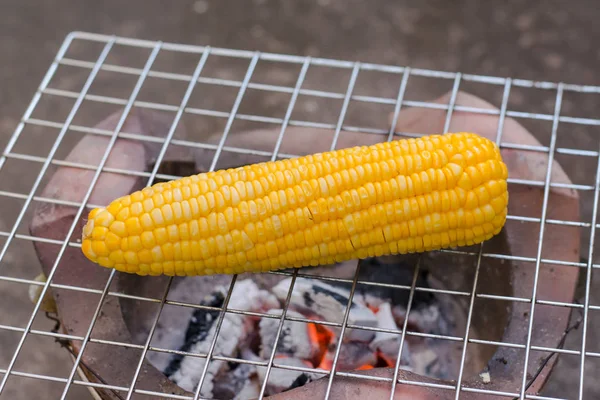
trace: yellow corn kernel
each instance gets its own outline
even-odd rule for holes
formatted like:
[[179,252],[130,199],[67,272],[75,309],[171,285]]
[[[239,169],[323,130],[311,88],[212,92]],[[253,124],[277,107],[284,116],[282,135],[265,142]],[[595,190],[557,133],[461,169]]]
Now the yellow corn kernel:
[[91,232],[92,239],[99,240],[100,240],[104,239],[109,230],[105,227],[99,226],[97,226],[92,229],[88,229],[88,231],[92,231]]
[[140,275],[198,275],[268,271],[293,267],[324,265],[364,257],[419,252],[480,243],[499,233],[505,224],[509,197],[507,187],[508,170],[495,143],[472,133],[451,133],[356,147],[289,159],[200,174],[154,185],[115,200],[106,207],[91,210],[82,235],[82,252],[90,260],[102,266]]
[[124,222],[122,221],[115,221],[109,226],[110,231],[121,237],[125,237],[126,233],[126,226]]

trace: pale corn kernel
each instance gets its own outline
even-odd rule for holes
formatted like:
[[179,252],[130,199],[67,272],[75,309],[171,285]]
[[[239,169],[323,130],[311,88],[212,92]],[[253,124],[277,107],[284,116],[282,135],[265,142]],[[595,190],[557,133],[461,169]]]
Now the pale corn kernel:
[[125,221],[130,217],[131,213],[130,208],[128,207],[123,207],[116,215],[116,219],[120,221]]
[[140,239],[141,237],[141,242],[144,248],[148,249],[152,249],[156,244],[155,238],[154,237],[153,232],[149,231],[146,231],[141,234]]
[[107,232],[105,237],[104,238],[105,244],[106,242],[107,248],[111,251],[116,250],[121,248],[121,243],[122,239],[118,236],[112,232]]
[[218,213],[217,216],[217,222],[218,230],[221,234],[225,234],[229,229],[228,225],[227,220],[223,213]]
[[486,204],[481,208],[482,214],[483,212],[485,222],[490,222],[495,218],[496,214],[496,213],[493,208],[490,204]]
[[109,227],[110,225],[114,220],[114,216],[105,209],[103,209],[93,218],[94,220],[94,225],[97,226]]
[[312,230],[309,229],[309,230],[304,231],[304,236],[306,245],[308,246],[312,246],[317,242],[314,237],[312,233]]
[[427,196],[427,200],[429,209],[437,211],[443,211],[442,208],[442,193],[446,192],[442,192],[440,191],[436,191]]
[[416,208],[417,208],[419,212],[418,215],[424,215],[428,214],[428,209],[426,199],[424,196],[419,196],[413,199],[417,200],[416,201],[418,205]]
[[190,246],[191,258],[197,262],[200,263],[202,262],[201,259],[204,258],[201,247],[200,246],[200,242],[198,241],[189,241]]
[[122,221],[115,221],[109,227],[110,231],[121,237],[125,237],[127,233],[126,224]]
[[91,242],[92,251],[98,256],[107,256],[109,255],[109,251],[107,246],[105,242],[96,240],[95,240]]
[[[92,220],[96,218],[96,216],[105,208],[100,207],[98,208],[92,209],[88,214],[88,220]],[[114,200],[121,202],[123,205],[123,198],[119,198],[121,199]]]
[[150,250],[153,261],[157,263],[160,263],[164,261],[164,257],[163,255],[162,248],[159,246],[155,246]]
[[190,204],[188,200],[185,200],[181,202],[181,207],[182,215],[184,220],[189,220],[193,218],[192,211]]
[[173,202],[173,197],[172,190],[170,189],[168,190],[166,190],[162,193],[164,201],[165,204],[169,204]]
[[484,237],[485,235],[485,233],[482,227],[483,226],[477,226],[473,227],[473,233],[475,238],[480,237]]
[[102,257],[98,257],[97,261],[99,265],[100,265],[107,268],[111,268],[113,267],[115,263],[107,257],[101,256]]
[[91,260],[92,260],[96,259],[98,255],[93,251],[92,245],[92,241],[88,239],[84,239],[82,242],[82,251],[87,258]]
[[158,245],[161,245],[169,241],[167,231],[167,229],[163,227],[159,227],[161,228],[158,228],[153,231],[154,237],[155,240]]
[[144,210],[143,206],[141,202],[134,202],[129,208],[130,211],[132,216],[137,217],[141,215],[144,211]]
[[305,239],[304,233],[303,231],[299,231],[294,233],[294,243],[296,244],[297,248],[301,248],[307,245]]
[[476,223],[475,220],[473,213],[473,212],[466,211],[465,213],[464,211],[464,223],[463,227],[467,230],[471,229]]
[[131,194],[131,198],[133,202],[139,202],[143,201],[144,197],[144,194],[141,192],[143,191],[137,191]]
[[473,192],[468,192],[466,197],[466,201],[464,205],[465,208],[469,210],[476,208],[479,204],[478,199],[475,193]]
[[458,213],[453,211],[451,211],[447,213],[446,218],[447,216],[448,225],[450,229],[454,229],[459,227],[459,220]]
[[458,238],[457,231],[455,230],[450,230],[449,232],[448,230],[448,235],[452,243],[458,243]]
[[174,251],[173,244],[169,243],[165,243],[161,248],[164,259],[167,260],[172,261],[174,258]]
[[188,224],[184,223],[182,223],[178,225],[180,240],[190,240],[190,236]]
[[[173,222],[178,223],[182,221],[183,219],[183,210],[180,202],[175,202],[171,204],[171,209],[173,213]],[[167,223],[172,221],[170,221],[165,215],[165,219]]]
[[464,231],[465,241],[465,242],[467,245],[471,245],[475,242],[473,240],[474,238],[474,234],[472,230],[470,229]]
[[162,264],[160,263],[152,263],[151,262],[150,267],[151,272],[158,274],[161,274],[165,272]]
[[506,181],[500,180],[492,180],[486,183],[486,187],[491,197],[496,197],[507,190],[507,185]]
[[494,233],[496,230],[493,224],[491,223],[484,223],[482,227],[486,235],[490,234],[494,234]]
[[486,220],[485,221],[485,216],[483,212],[480,208],[477,208],[472,211],[472,212],[475,223],[475,225],[482,225]]
[[[191,220],[188,225],[188,229],[190,237],[190,239],[195,240],[196,240],[202,237],[200,225],[198,221],[199,220]],[[185,225],[185,222],[181,223]]]
[[471,187],[475,188],[479,186],[483,181],[483,176],[479,169],[474,166],[470,166],[466,168],[466,173],[469,175]]
[[421,237],[425,234],[426,230],[426,229],[423,216],[421,217],[416,220],[417,224],[417,236]]
[[265,234],[267,238],[267,239],[272,240],[279,236],[275,230],[275,226],[273,225],[273,221],[272,216],[271,218],[267,218],[262,224],[263,224],[265,230]]
[[139,263],[138,254],[137,252],[133,251],[126,251],[122,254],[124,254],[124,258],[126,263],[131,265],[135,265]]
[[153,187],[145,187],[139,192],[141,192],[143,196],[148,197],[148,196],[152,196],[154,192]]
[[263,222],[261,221],[260,221],[256,223],[257,241],[259,242],[263,242],[270,239],[271,238],[267,233]]
[[127,244],[126,249],[128,250],[135,251],[139,251],[143,249],[143,247],[140,236],[129,236],[129,237],[121,239],[122,240],[122,244],[125,243]]
[[[108,228],[100,226],[95,226],[91,231],[91,235],[89,231],[86,234],[86,236],[91,236],[92,240],[93,239],[97,240],[101,240],[105,238],[107,232],[109,231]],[[89,227],[91,228],[91,224]]]
[[148,213],[152,210],[154,209],[155,205],[152,199],[153,198],[147,198],[142,201],[143,210]]
[[223,236],[221,235],[217,235],[214,240],[216,244],[217,254],[222,255],[228,254],[227,253],[227,245]]
[[[501,173],[500,179],[502,179],[506,180],[508,177],[508,172],[507,165],[504,163],[500,163]],[[494,164],[499,164],[497,163],[496,163]]]
[[[153,229],[155,225],[155,223],[152,218],[149,214],[145,213],[146,214],[142,214],[139,218],[139,221],[143,230]],[[153,214],[155,210],[153,210]]]
[[[128,272],[129,268],[134,266],[129,266],[123,263],[115,263],[114,268],[119,271],[124,272]],[[137,271],[137,267],[133,267],[136,269]],[[133,270],[132,272],[134,272]]]

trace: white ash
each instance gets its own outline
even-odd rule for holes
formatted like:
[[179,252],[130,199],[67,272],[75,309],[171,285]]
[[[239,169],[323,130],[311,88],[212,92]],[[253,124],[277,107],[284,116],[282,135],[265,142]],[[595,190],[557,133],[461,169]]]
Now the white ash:
[[[277,346],[276,355],[302,359],[307,360],[311,360],[319,353],[319,344],[311,340],[308,329],[308,324],[304,322],[285,320],[282,329]],[[273,350],[273,347],[281,320],[270,318],[262,318],[259,324],[259,332],[261,343],[260,356],[264,359],[269,359]],[[287,316],[298,318],[306,318],[301,314],[293,310],[287,310]],[[272,309],[266,312],[272,314],[282,314],[283,310],[279,309]]]
[[[316,279],[310,279],[299,277],[295,282],[290,301],[290,307],[310,317],[315,317],[330,322],[342,322],[349,300],[350,292],[342,288],[333,286]],[[348,324],[370,327],[377,327],[377,319],[374,313],[366,306],[353,300],[350,304]],[[369,342],[375,335],[373,331],[354,329],[344,335],[344,340],[350,341],[355,340],[365,342]],[[286,300],[291,282],[291,277],[282,281],[273,288],[273,292],[281,302]]]
[[[189,323],[185,342],[180,350],[192,353],[207,354],[215,333],[219,311],[197,309]],[[222,356],[233,357],[237,351],[239,344],[245,341],[251,327],[245,315],[226,313],[223,320],[215,346],[213,354]],[[199,382],[206,362],[205,358],[190,356],[175,355],[164,373],[173,381],[185,390],[194,391]],[[250,279],[235,283],[229,303],[228,308],[246,311],[258,310],[273,302],[272,294],[262,290]],[[211,361],[208,366],[205,379],[201,391],[201,396],[212,396],[213,379],[223,368],[227,368],[227,363],[220,361]],[[226,287],[219,287],[202,302],[215,307],[222,307],[227,291]]]
[[485,384],[489,384],[491,381],[491,376],[489,372],[483,372],[478,375],[482,378],[482,382]]

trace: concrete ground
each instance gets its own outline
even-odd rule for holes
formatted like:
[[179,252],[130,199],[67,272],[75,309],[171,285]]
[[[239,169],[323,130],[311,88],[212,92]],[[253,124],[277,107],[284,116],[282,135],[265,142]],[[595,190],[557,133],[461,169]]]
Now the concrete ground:
[[[600,60],[597,1],[587,0],[567,3],[558,1],[535,2],[511,0],[492,4],[476,0],[411,2],[403,1],[320,0],[315,2],[262,0],[235,1],[181,0],[174,2],[146,0],[87,2],[68,0],[57,2],[29,2],[18,0],[4,0],[0,6],[0,146],[4,148],[65,36],[75,30],[192,44],[373,62],[461,72],[573,83],[600,85],[597,67]],[[70,368],[67,354],[48,338],[31,335],[17,364],[20,371],[66,377]],[[0,325],[24,327],[32,307],[24,285],[0,282]],[[40,270],[30,243],[20,241],[12,245],[0,265],[0,274],[31,279]],[[572,356],[562,356],[543,395],[573,398],[577,395],[579,358]],[[39,163],[9,160],[0,172],[0,190],[27,194],[39,170]],[[1,399],[55,398],[63,388],[60,383],[23,378],[11,379]],[[552,113],[555,93],[536,89],[514,88],[508,106],[513,110]],[[558,146],[597,150],[599,142],[597,131],[571,125],[559,129]],[[55,138],[56,130],[28,128],[16,149],[21,153],[45,156]],[[599,118],[599,95],[568,95],[564,99],[562,110],[563,115]],[[593,184],[596,159],[556,156],[576,183]],[[259,97],[259,93],[247,93],[254,102],[242,103],[245,113],[282,116],[288,97]],[[117,74],[103,74],[93,88],[93,93],[125,98],[130,92],[132,80]],[[412,100],[423,100],[442,94],[451,87],[447,82],[412,78],[407,94]],[[390,84],[387,76],[364,73],[357,84],[367,94],[394,97],[398,86]],[[307,79],[309,87],[344,91],[348,76],[317,68]],[[184,87],[157,81],[148,82],[147,99],[175,104],[179,101]],[[62,68],[50,86],[77,91],[89,71]],[[0,197],[0,231],[10,230],[22,205],[22,200]],[[66,101],[47,102],[44,98],[35,117],[63,121],[72,104]],[[259,68],[256,79],[293,86],[297,70]],[[230,79],[242,79],[247,64],[226,63],[222,60],[211,64],[213,76]],[[0,369],[5,367],[20,336],[18,332],[0,330]],[[303,111],[324,122],[334,122],[340,105],[308,103]],[[140,67],[145,59],[140,54],[117,49],[109,58],[111,63]],[[467,83],[460,87],[499,105],[501,91],[485,85]],[[190,72],[196,60],[177,60],[164,57],[158,61],[160,70]],[[209,90],[202,105],[223,111],[231,107],[232,94],[211,98]],[[588,336],[589,346],[599,352],[597,338],[600,331],[600,315],[592,313]],[[548,144],[550,124],[523,121],[543,143]],[[350,115],[354,122],[363,126],[382,126],[380,115]],[[590,221],[594,197],[588,192],[582,196],[583,219]],[[586,382],[593,382],[600,368],[597,358],[586,363]],[[83,124],[98,118],[97,110],[82,108],[78,121]],[[569,336],[566,346],[571,349],[580,349],[581,333],[580,329]],[[83,48],[73,54],[88,60],[96,58],[98,48]],[[87,398],[86,390],[78,386],[69,392],[69,398]],[[222,129],[223,123],[212,121],[203,121],[206,131]],[[600,304],[600,282],[593,282],[594,304]],[[39,317],[34,327],[49,330],[53,324]],[[600,393],[590,385],[585,398],[595,398]],[[583,231],[585,255],[589,232]],[[18,231],[26,234],[26,223]]]

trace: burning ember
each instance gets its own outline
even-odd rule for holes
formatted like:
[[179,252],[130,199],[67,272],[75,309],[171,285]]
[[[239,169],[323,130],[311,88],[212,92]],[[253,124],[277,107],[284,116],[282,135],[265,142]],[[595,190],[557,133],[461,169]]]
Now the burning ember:
[[[330,370],[335,359],[341,328],[321,321],[340,325],[349,301],[350,293],[348,288],[316,278],[297,277],[286,316],[274,355],[274,365],[286,365],[291,369],[274,367],[270,370],[265,393],[271,395],[303,385],[326,375],[309,369]],[[401,330],[406,313],[406,303],[384,293],[357,289],[350,305],[348,320],[337,359],[336,370],[347,371],[396,366],[401,338]],[[225,313],[213,354],[243,360],[265,362],[270,359],[291,281],[288,277],[268,290],[261,290],[251,278],[236,282],[227,308],[244,312],[269,314],[277,318],[260,317],[239,313]],[[258,396],[268,368],[250,364],[212,360],[208,366],[201,392],[201,396],[225,399],[244,399]],[[405,340],[400,362],[401,368],[432,377],[447,379],[453,375],[447,341],[440,346],[435,340],[408,334]],[[162,324],[157,327],[154,345],[191,353],[207,354],[215,334],[219,310],[193,309],[183,338],[179,334],[178,343]],[[163,359],[149,357],[150,361],[165,373],[167,377],[184,389],[192,392],[196,390],[205,367],[205,358],[177,354],[163,355]],[[447,334],[451,323],[444,318],[445,314],[431,296],[415,296],[408,323],[408,331]],[[218,287],[201,301],[201,305],[218,308],[223,306],[228,287]],[[357,329],[351,326],[371,328],[380,330]]]

